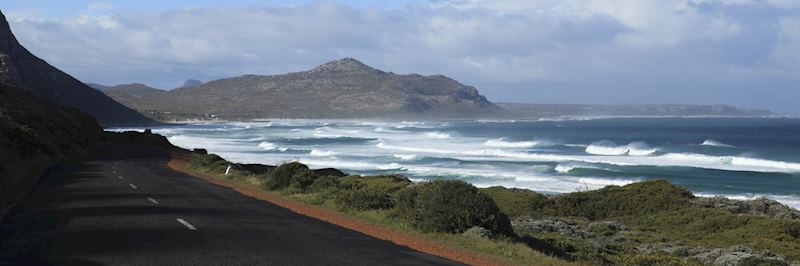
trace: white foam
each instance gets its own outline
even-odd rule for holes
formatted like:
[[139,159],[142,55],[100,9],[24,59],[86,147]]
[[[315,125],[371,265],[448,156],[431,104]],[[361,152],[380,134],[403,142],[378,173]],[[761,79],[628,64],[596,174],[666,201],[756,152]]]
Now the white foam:
[[638,179],[614,179],[592,178],[579,178],[578,181],[580,183],[590,185],[597,185],[605,187],[611,185],[622,186],[637,182],[642,182]]
[[402,165],[395,163],[384,164],[378,163],[371,163],[360,161],[354,161],[335,159],[325,160],[321,159],[305,158],[301,158],[297,160],[304,164],[306,164],[314,168],[332,167],[339,169],[362,170],[400,170],[402,167]]
[[541,145],[538,141],[507,141],[502,138],[497,139],[491,139],[484,142],[484,146],[495,147],[520,148],[529,148]]
[[450,139],[452,136],[449,134],[443,132],[439,132],[437,131],[435,132],[429,132],[424,135],[428,138],[437,139]]
[[562,173],[567,173],[577,168],[577,166],[573,165],[567,165],[559,164],[553,169],[557,172]]
[[418,158],[418,156],[414,154],[396,154],[392,156],[395,158],[397,158],[403,160],[414,160]]
[[653,154],[659,150],[657,148],[653,148],[643,142],[633,142],[626,145],[618,146],[614,143],[610,141],[598,141],[586,147],[585,152],[589,154],[600,155],[606,155],[619,156],[623,155],[638,156],[645,156]]
[[274,150],[278,148],[274,143],[267,142],[265,141],[266,142],[262,142],[257,146],[265,150]]
[[333,156],[338,154],[338,153],[331,151],[325,151],[314,149],[310,151],[309,155],[315,157],[328,157]]
[[729,145],[715,140],[709,139],[708,139],[704,141],[703,142],[701,145],[705,146],[724,147],[730,148],[735,146],[732,145]]

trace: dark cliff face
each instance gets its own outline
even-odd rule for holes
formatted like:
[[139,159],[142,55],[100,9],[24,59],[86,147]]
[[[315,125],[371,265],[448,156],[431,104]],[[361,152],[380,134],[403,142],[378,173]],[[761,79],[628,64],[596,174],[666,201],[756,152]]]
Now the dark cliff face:
[[117,102],[98,91],[93,89],[35,56],[19,44],[12,32],[8,23],[4,16],[0,12],[0,83],[16,86],[43,100],[54,103],[76,108],[94,117],[100,123],[107,126],[118,125],[155,124],[155,122],[147,118],[133,110]]
[[231,119],[266,118],[446,118],[491,116],[503,110],[490,102],[475,89],[443,76],[402,75],[381,71],[350,57],[326,63],[308,71],[269,76],[250,75],[207,82],[197,87],[181,88],[165,93],[137,98],[108,94],[135,109],[142,111],[146,110],[172,114],[213,114],[218,117]]

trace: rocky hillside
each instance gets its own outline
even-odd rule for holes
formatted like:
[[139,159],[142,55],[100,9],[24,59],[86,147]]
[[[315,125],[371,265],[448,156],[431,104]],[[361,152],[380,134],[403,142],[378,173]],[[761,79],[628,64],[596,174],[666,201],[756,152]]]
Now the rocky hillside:
[[440,75],[426,76],[415,74],[401,75],[374,69],[350,57],[327,63],[308,71],[269,76],[249,75],[212,81],[193,87],[177,89],[164,93],[146,95],[139,98],[112,94],[107,94],[135,109],[163,119],[164,115],[175,117],[196,117],[211,116],[232,119],[265,118],[364,118],[409,117],[422,118],[487,116],[499,113],[503,110],[491,103],[474,88]]
[[152,94],[165,93],[165,91],[153,88],[140,83],[134,83],[130,84],[125,84],[113,86],[107,86],[96,84],[86,84],[100,91],[125,105],[131,105],[136,100],[148,96]]
[[774,114],[767,110],[749,109],[744,109],[726,105],[612,105],[590,105],[568,104],[537,104],[515,103],[498,103],[499,106],[509,111],[510,115],[516,117],[534,118],[545,117],[570,116],[764,116]]
[[76,108],[96,118],[99,123],[106,126],[115,125],[152,124],[156,122],[113,100],[97,90],[93,89],[35,56],[19,44],[12,32],[9,25],[4,16],[0,12],[0,83],[8,84],[22,88],[34,96],[49,102]]
[[56,160],[66,155],[82,150],[99,139],[102,129],[92,117],[81,112],[74,108],[64,107],[42,101],[23,89],[6,84],[0,83],[0,216],[9,203],[26,193],[44,170]]

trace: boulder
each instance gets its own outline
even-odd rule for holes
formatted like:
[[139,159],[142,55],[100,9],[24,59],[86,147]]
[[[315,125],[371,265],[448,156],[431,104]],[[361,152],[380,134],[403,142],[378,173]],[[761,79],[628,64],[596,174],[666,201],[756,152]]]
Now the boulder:
[[512,221],[512,226],[514,227],[541,233],[555,233],[567,236],[579,237],[585,239],[594,237],[594,234],[580,229],[574,222],[559,218],[531,219],[533,218],[521,218]]

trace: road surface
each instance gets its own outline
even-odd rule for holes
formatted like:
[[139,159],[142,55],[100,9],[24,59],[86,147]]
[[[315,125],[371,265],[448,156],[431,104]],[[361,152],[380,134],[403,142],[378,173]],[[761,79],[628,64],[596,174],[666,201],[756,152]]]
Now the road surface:
[[170,156],[154,149],[103,143],[94,158],[81,163],[54,167],[32,193],[0,223],[0,264],[21,265],[456,265],[453,261],[420,252],[292,212],[267,202],[244,196],[234,191],[173,170],[166,166]]

